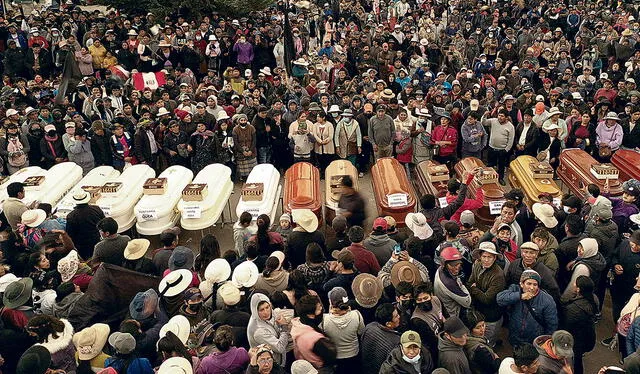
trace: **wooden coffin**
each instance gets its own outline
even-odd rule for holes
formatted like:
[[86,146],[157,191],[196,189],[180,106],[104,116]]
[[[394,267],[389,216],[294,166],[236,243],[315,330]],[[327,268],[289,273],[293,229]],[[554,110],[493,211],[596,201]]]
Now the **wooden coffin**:
[[640,153],[632,150],[628,150],[618,149],[613,155],[611,159],[612,164],[619,170],[619,178],[622,182],[626,181],[630,179],[635,179],[640,180]]
[[[474,211],[476,218],[481,224],[488,225],[492,225],[494,221],[495,215],[490,214],[490,205],[494,202],[504,201],[504,190],[499,184],[495,182],[495,178],[483,177],[480,178],[476,177],[468,187],[467,198],[471,199],[475,199],[475,193],[478,188],[482,188],[484,195],[484,202],[483,207]],[[473,157],[468,157],[459,161],[455,167],[455,171],[459,179],[461,179],[465,171],[470,172],[478,168],[483,168],[483,176],[490,176],[489,170],[480,159]],[[489,179],[494,181],[489,183]]]
[[409,213],[415,211],[416,203],[416,197],[407,177],[404,169],[396,159],[389,157],[378,159],[371,170],[374,193],[378,215],[383,216],[390,215],[396,220],[398,226],[404,226],[405,216]]
[[[557,172],[558,176],[571,192],[580,198],[584,198],[585,191],[584,190],[585,186],[592,183],[598,185],[602,192],[607,179],[597,178],[592,170],[593,167],[600,165],[595,159],[583,150],[572,148],[574,149],[564,149],[560,155],[560,163]],[[609,179],[608,182],[611,196],[618,196],[622,194],[621,183],[619,179]]]
[[285,172],[284,194],[283,198],[284,210],[289,213],[294,209],[311,209],[318,218],[319,222],[322,222],[322,199],[320,189],[320,178],[318,169],[307,162],[297,162]]
[[519,188],[525,193],[525,203],[531,208],[533,204],[539,201],[538,196],[544,193],[548,194],[555,198],[561,197],[562,192],[553,179],[547,178],[540,178],[535,175],[539,169],[543,170],[540,174],[546,174],[546,165],[541,165],[536,158],[526,155],[522,155],[513,160],[510,164],[510,172],[508,177],[510,184],[513,188]]
[[335,215],[336,211],[341,194],[339,188],[341,181],[344,176],[350,176],[353,181],[353,186],[355,190],[359,190],[358,181],[358,172],[351,162],[346,160],[335,160],[329,164],[325,172],[325,214],[326,222],[330,225]]
[[415,184],[419,196],[430,194],[436,196],[437,198],[446,196],[449,177],[449,171],[446,165],[442,165],[435,161],[429,160],[418,163],[416,167],[416,175]]

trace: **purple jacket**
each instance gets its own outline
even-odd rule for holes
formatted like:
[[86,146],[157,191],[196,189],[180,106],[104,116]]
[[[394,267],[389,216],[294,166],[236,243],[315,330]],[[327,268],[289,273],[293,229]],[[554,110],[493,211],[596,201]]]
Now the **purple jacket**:
[[598,146],[602,143],[607,143],[613,151],[618,149],[622,143],[623,135],[623,130],[621,125],[619,124],[610,127],[606,126],[604,122],[600,122],[596,128],[597,142]]
[[195,374],[226,374],[243,373],[248,365],[250,361],[248,353],[244,348],[231,347],[227,352],[215,352],[203,358]]
[[233,48],[233,51],[237,53],[237,62],[244,64],[250,64],[254,58],[254,54],[253,45],[248,42],[243,43],[236,43]]

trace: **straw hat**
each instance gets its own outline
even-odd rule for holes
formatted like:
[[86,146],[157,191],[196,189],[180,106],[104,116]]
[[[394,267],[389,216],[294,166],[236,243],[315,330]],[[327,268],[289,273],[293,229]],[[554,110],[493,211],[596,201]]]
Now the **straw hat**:
[[76,250],[72,250],[72,251],[60,260],[57,265],[57,269],[61,276],[63,282],[67,282],[71,280],[76,273],[79,267],[79,259],[78,254]]
[[78,353],[78,358],[81,360],[91,360],[100,354],[106,343],[109,336],[110,330],[109,324],[97,323],[76,333],[73,337],[73,343]]
[[165,115],[169,115],[171,114],[166,108],[162,107],[157,111],[156,117],[160,117]]
[[145,254],[150,245],[150,241],[142,238],[143,239],[133,239],[129,241],[124,251],[124,255],[125,259],[130,260],[136,260],[142,258]]
[[400,261],[393,266],[391,270],[391,282],[395,288],[400,282],[405,281],[410,283],[416,285],[422,282],[422,278],[418,269],[416,265],[415,265],[409,261]]
[[376,277],[367,273],[361,273],[352,281],[352,291],[358,304],[366,308],[372,308],[377,304],[382,295],[383,290],[383,286],[380,280]]
[[294,61],[293,62],[294,65],[307,66],[310,64],[303,58],[300,58]]
[[619,122],[620,120],[619,116],[614,112],[608,112],[606,116],[605,115],[604,120],[610,120],[608,119],[614,120]]
[[315,232],[318,227],[318,219],[316,215],[309,209],[294,209],[291,213],[293,221],[299,226],[308,232]]
[[543,223],[546,228],[553,228],[557,226],[558,222],[554,215],[554,210],[552,206],[548,204],[534,203],[532,207],[533,212],[535,217]]
[[32,209],[24,212],[21,217],[21,223],[27,226],[32,228],[37,227],[45,221],[46,217],[46,212],[41,209]]
[[170,331],[178,337],[182,343],[186,345],[189,335],[191,328],[190,322],[185,316],[181,315],[175,315],[164,325],[160,328],[159,337],[160,339],[164,337]]
[[176,296],[186,290],[191,283],[193,276],[190,270],[184,269],[179,269],[170,272],[161,280],[158,287],[161,294],[168,297]]
[[551,109],[550,107],[549,116],[550,116],[562,114],[558,107],[552,107]]
[[242,287],[249,288],[255,285],[258,279],[259,275],[259,271],[256,265],[251,261],[244,261],[234,269],[232,276],[232,280],[238,287]]
[[182,357],[171,357],[162,363],[158,370],[157,374],[193,374],[193,370],[192,365],[186,358]]
[[72,199],[75,204],[88,204],[91,199],[91,198],[90,194],[83,190],[78,192],[72,196]]
[[231,273],[231,268],[228,262],[222,258],[218,258],[211,261],[206,267],[204,275],[205,279],[214,283],[219,283],[228,280]]
[[392,90],[387,88],[386,90],[385,88],[380,96],[385,99],[391,99],[395,97]]
[[233,306],[239,303],[241,298],[241,294],[239,288],[232,282],[225,282],[218,290],[218,295],[222,300],[225,305],[229,306]]
[[422,240],[425,240],[429,238],[433,235],[433,231],[427,222],[426,217],[421,213],[408,213],[405,219],[405,222],[408,228],[413,232],[415,236]]

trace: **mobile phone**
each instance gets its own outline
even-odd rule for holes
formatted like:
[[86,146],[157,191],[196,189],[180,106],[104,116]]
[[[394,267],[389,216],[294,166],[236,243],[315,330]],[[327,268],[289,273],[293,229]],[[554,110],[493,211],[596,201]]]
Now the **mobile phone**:
[[393,248],[394,252],[395,255],[399,255],[400,254],[402,249],[400,244],[395,244]]

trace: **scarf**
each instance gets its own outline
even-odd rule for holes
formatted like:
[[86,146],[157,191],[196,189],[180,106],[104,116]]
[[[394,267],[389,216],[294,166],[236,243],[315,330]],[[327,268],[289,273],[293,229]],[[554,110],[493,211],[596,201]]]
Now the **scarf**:
[[57,133],[54,137],[50,137],[47,135],[45,135],[45,139],[47,142],[47,144],[54,158],[57,158],[57,154],[54,147],[53,148],[53,143],[58,140],[58,136]]

